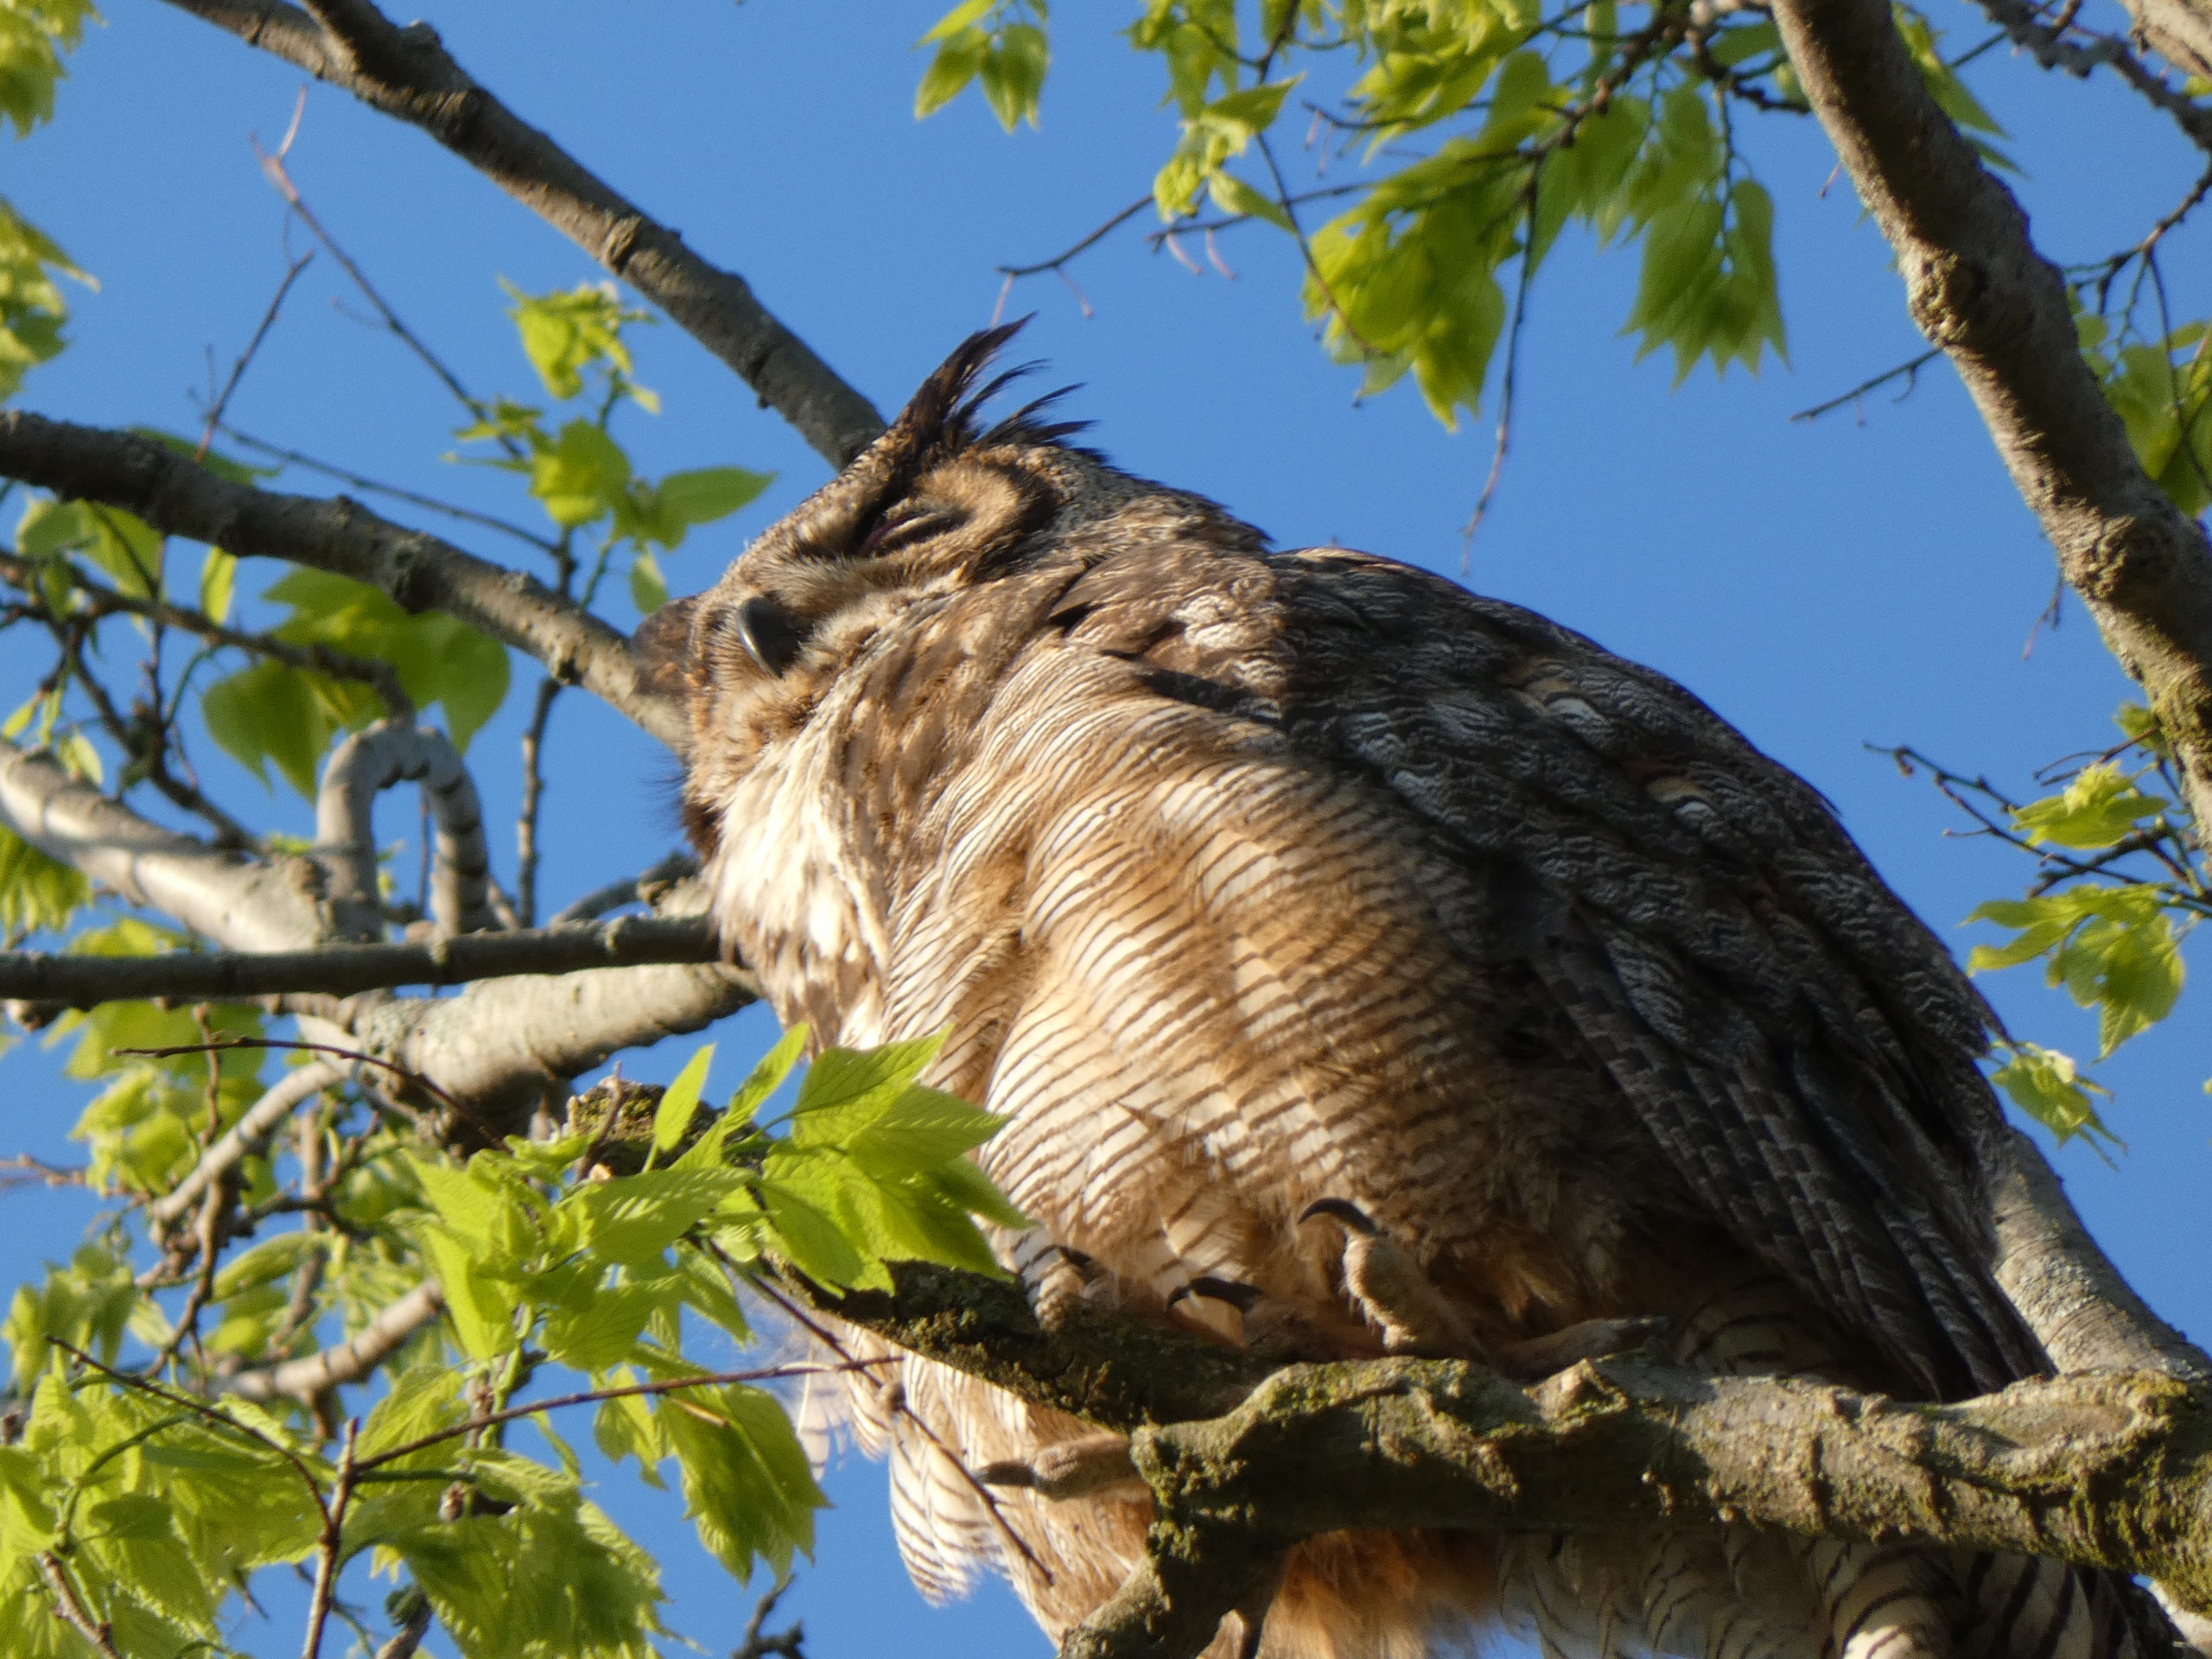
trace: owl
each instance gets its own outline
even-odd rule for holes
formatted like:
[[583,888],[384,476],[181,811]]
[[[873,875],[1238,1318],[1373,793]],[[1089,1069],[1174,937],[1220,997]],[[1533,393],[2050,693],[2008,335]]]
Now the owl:
[[[1942,948],[1872,872],[1816,795],[1677,685],[1540,616],[1390,560],[1332,546],[1283,551],[1214,502],[1116,470],[1039,402],[990,422],[1001,328],[963,343],[868,452],[744,551],[711,589],[652,617],[638,645],[691,721],[682,804],[725,944],[815,1043],[864,1046],[949,1031],[930,1081],[1007,1119],[980,1161],[1034,1230],[998,1240],[1010,1268],[1080,1262],[1081,1295],[1214,1341],[1312,1359],[1420,1351],[1510,1367],[1573,1357],[1589,1333],[1658,1327],[1681,1362],[1720,1372],[1801,1374],[1918,1398],[1962,1398],[2047,1368],[1992,1277],[1984,1178],[2005,1128],[1977,1065],[1991,1017]],[[2124,1580],[2048,1562],[1723,1529],[1532,1539],[1412,1531],[1320,1536],[1295,1551],[1269,1605],[1225,1620],[1215,1650],[1285,1659],[1414,1659],[1502,1622],[1554,1654],[1767,1659],[2150,1659],[2170,1638]],[[894,1523],[917,1583],[939,1597],[997,1567],[1055,1639],[1105,1601],[1142,1554],[1147,1499],[1122,1488],[1057,1500],[979,1478],[1084,1437],[1086,1427],[919,1358],[892,1357],[893,1380],[854,1386],[838,1408],[850,1434],[891,1461]]]

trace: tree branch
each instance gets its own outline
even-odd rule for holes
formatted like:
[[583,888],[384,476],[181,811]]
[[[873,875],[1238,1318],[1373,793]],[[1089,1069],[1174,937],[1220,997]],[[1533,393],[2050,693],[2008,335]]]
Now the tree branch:
[[2063,276],[2034,249],[2023,212],[1936,105],[1899,41],[1885,0],[1775,0],[1772,10],[1788,54],[1859,194],[1895,251],[1915,321],[1952,361],[1972,395],[2014,481],[2051,540],[2062,570],[2125,669],[2142,683],[2180,761],[2185,795],[2199,824],[2212,824],[2212,562],[2203,531],[2145,475],[2079,349]]
[[194,838],[156,825],[70,775],[51,758],[0,741],[0,823],[51,857],[72,865],[131,903],[163,912],[197,933],[240,950],[280,950],[311,944],[321,937],[323,872],[308,857],[287,856],[264,861],[216,850]]
[[1527,1390],[1478,1365],[1402,1358],[1267,1369],[1251,1356],[1077,1304],[1047,1332],[1012,1282],[908,1262],[893,1265],[892,1290],[833,1295],[787,1274],[785,1282],[811,1306],[1046,1407],[1132,1436],[1132,1458],[1159,1505],[1147,1564],[1062,1652],[1071,1656],[1195,1654],[1282,1552],[1301,1539],[1344,1529],[1425,1528],[1513,1532],[1677,1529],[1740,1522],[1815,1536],[1899,1541],[2044,1555],[2155,1576],[2186,1606],[2212,1604],[2212,1395],[2169,1375],[2108,1370],[2029,1382],[1955,1405],[1914,1405],[1802,1379],[1717,1376],[1633,1356],[1579,1364]]
[[670,700],[647,690],[626,639],[599,619],[554,594],[532,576],[482,560],[435,537],[392,524],[344,496],[317,499],[232,483],[161,446],[138,437],[12,411],[0,415],[0,474],[51,491],[63,499],[93,500],[128,510],[162,532],[222,547],[235,555],[277,558],[339,574],[378,588],[407,611],[440,610],[541,661],[556,677],[583,686],[679,753],[688,735],[683,718]]
[[338,1385],[362,1381],[417,1332],[435,1318],[444,1306],[441,1286],[435,1281],[426,1281],[377,1313],[362,1330],[348,1340],[316,1353],[271,1367],[238,1373],[225,1381],[224,1389],[255,1402],[287,1397],[305,1402]]
[[720,952],[703,918],[631,916],[598,925],[576,924],[422,942],[340,944],[307,950],[254,952],[180,952],[152,957],[99,957],[29,953],[0,954],[0,997],[79,1008],[121,1000],[238,1001],[288,994],[318,993],[338,996],[410,985],[446,986],[518,975],[558,975],[589,969],[717,962]]
[[343,1021],[364,1050],[406,1070],[431,1077],[451,1096],[503,1130],[518,1128],[539,1103],[565,1093],[569,1080],[623,1051],[700,1029],[758,999],[757,983],[741,969],[708,964],[626,967],[548,976],[518,973],[477,983],[459,996],[434,999],[370,999]]
[[385,114],[419,127],[564,234],[608,271],[629,283],[734,371],[833,466],[842,467],[884,429],[879,413],[760,302],[742,277],[708,263],[683,245],[678,233],[651,218],[508,109],[459,67],[427,23],[397,27],[365,0],[320,0],[307,11],[276,0],[171,0],[173,3],[353,95]]
[[491,930],[498,925],[488,899],[488,854],[477,788],[450,741],[441,733],[403,721],[378,721],[344,738],[328,758],[318,791],[316,851],[329,871],[328,901],[339,930],[357,938],[378,939],[383,932],[372,815],[375,795],[403,781],[418,783],[435,825],[436,871],[432,887],[432,912],[438,931],[449,937]]

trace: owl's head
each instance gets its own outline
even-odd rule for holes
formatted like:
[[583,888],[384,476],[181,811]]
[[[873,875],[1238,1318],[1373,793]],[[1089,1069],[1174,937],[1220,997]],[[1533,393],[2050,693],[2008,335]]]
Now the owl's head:
[[1025,369],[990,374],[996,355],[1022,325],[1019,322],[972,334],[926,379],[887,431],[835,478],[747,546],[709,590],[664,606],[641,626],[634,641],[655,685],[686,705],[693,740],[687,762],[684,818],[696,842],[710,850],[715,805],[765,741],[803,726],[829,682],[855,663],[887,627],[945,595],[1033,571],[1041,561],[1095,559],[1133,537],[1194,537],[1221,545],[1262,547],[1261,534],[1205,499],[1133,477],[1064,440],[1085,423],[1050,419],[1055,392],[987,425],[982,408]]

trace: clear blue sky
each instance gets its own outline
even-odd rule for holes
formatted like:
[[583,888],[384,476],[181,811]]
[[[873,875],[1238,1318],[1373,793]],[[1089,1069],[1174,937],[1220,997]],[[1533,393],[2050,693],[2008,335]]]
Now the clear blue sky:
[[[1885,248],[1807,124],[1759,123],[1753,149],[1776,198],[1790,367],[1683,385],[1616,334],[1634,284],[1634,256],[1564,246],[1535,294],[1510,470],[1471,561],[1473,585],[1547,613],[1676,677],[1825,791],[1889,880],[1961,950],[1966,911],[2024,879],[2009,855],[1954,838],[1943,801],[1861,746],[1904,742],[2014,784],[2036,763],[2106,743],[2125,686],[2076,607],[2024,658],[2022,645],[2052,592],[2052,561],[1948,372],[1809,427],[1785,418],[1917,352]],[[432,15],[451,48],[513,107],[753,285],[766,303],[888,410],[962,334],[990,319],[1001,264],[1055,252],[1143,192],[1173,132],[1155,73],[1104,26],[1118,9],[1066,6],[1042,131],[1005,137],[973,99],[918,126],[908,111],[934,2],[467,0]],[[1084,387],[1070,404],[1123,466],[1214,495],[1288,544],[1335,540],[1452,570],[1488,457],[1488,430],[1444,433],[1406,390],[1357,405],[1354,374],[1325,361],[1295,312],[1295,254],[1264,229],[1222,238],[1233,282],[1147,252],[1141,220],[1074,268],[1085,302],[1049,277],[1022,285],[1010,308],[1039,313],[1023,346]],[[228,366],[283,270],[283,211],[248,146],[284,132],[302,77],[156,0],[116,0],[75,62],[54,126],[7,150],[0,188],[95,275],[62,359],[32,375],[21,405],[86,422],[190,427],[213,364]],[[536,396],[494,279],[541,290],[597,276],[580,253],[426,140],[319,87],[309,97],[291,168],[312,202],[406,316],[479,391]],[[238,425],[362,470],[520,515],[531,510],[502,479],[442,465],[455,413],[435,385],[379,332],[326,258],[307,276],[232,410]],[[2207,1054],[2194,1004],[2103,1070],[2128,1149],[2109,1170],[2078,1145],[2058,1154],[2071,1189],[2106,1245],[2161,1311],[2206,1335]],[[1992,59],[1980,86],[2014,134],[2044,245],[2073,260],[2123,246],[2185,190],[2195,171],[2181,146],[2123,96]],[[818,1659],[864,1652],[1041,1654],[1045,1643],[1002,1591],[931,1611],[906,1586],[892,1555],[877,1468],[837,1471],[817,1565],[791,1597]],[[687,592],[823,477],[822,464],[688,338],[669,326],[645,332],[638,371],[666,410],[627,431],[647,471],[731,461],[780,474],[767,497],[666,562],[671,587]],[[574,700],[554,736],[550,906],[651,861],[674,842],[669,759],[623,722]],[[732,1643],[751,1599],[702,1561],[668,1500],[615,1481],[602,1499],[667,1560],[672,1624],[711,1649]],[[11,1148],[60,1156],[79,1099],[29,1044],[0,1061]],[[67,1249],[86,1211],[70,1195],[0,1193],[0,1260],[17,1279]],[[2091,1024],[2026,970],[1987,983],[2017,1033],[2087,1053]],[[303,832],[308,814],[209,757],[210,776],[262,819]],[[512,799],[512,715],[475,747],[487,798]],[[767,1039],[757,1016],[719,1032],[726,1072]],[[252,1652],[292,1651],[295,1624],[240,1631]],[[688,1044],[628,1059],[631,1076],[671,1072]],[[0,701],[11,707],[34,664],[0,661]],[[2205,265],[2194,231],[2179,238],[2173,269]],[[1980,16],[1959,6],[1937,16],[1969,42]],[[248,565],[241,590],[257,593],[275,570]],[[384,833],[407,834],[414,810],[398,804]]]

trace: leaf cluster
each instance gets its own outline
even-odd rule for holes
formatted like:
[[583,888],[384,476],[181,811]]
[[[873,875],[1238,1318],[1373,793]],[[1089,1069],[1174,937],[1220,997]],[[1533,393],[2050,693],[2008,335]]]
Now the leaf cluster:
[[[291,1145],[258,1149],[209,1196],[218,1225],[166,1238],[149,1271],[128,1210],[14,1301],[3,1332],[12,1357],[14,1444],[0,1447],[0,1598],[22,1652],[77,1656],[89,1650],[57,1609],[66,1591],[128,1656],[229,1651],[226,1610],[264,1568],[312,1562],[334,1582],[353,1561],[412,1586],[465,1659],[645,1659],[661,1630],[658,1566],[592,1502],[553,1411],[589,1406],[598,1449],[658,1488],[672,1474],[703,1547],[741,1579],[763,1562],[779,1577],[810,1547],[820,1491],[773,1381],[791,1365],[734,1372],[709,1365],[756,1339],[749,1291],[772,1271],[797,1271],[832,1287],[888,1285],[886,1262],[914,1258],[996,1272],[980,1226],[1022,1224],[967,1157],[999,1121],[918,1081],[941,1039],[824,1053],[793,1083],[804,1033],[790,1033],[723,1103],[702,1099],[713,1050],[702,1049],[668,1089],[579,1096],[564,1133],[454,1158],[377,1101],[343,1089],[308,1107]],[[261,1090],[256,1052],[128,1058],[111,1050],[175,1038],[190,1014],[114,1003],[76,1021],[72,1070],[113,1079],[79,1131],[95,1143],[94,1184],[137,1201],[165,1194]],[[391,1352],[373,1408],[341,1430],[335,1396],[256,1404],[224,1392],[226,1378],[362,1326],[426,1277],[441,1286],[447,1317]]]

